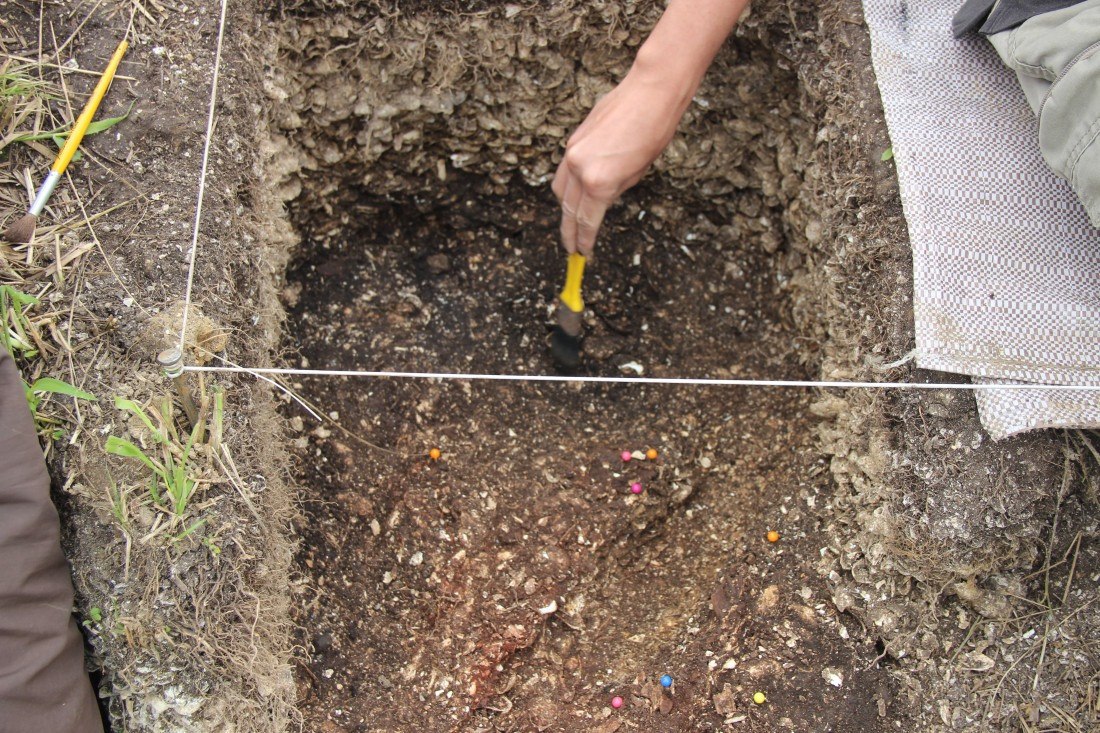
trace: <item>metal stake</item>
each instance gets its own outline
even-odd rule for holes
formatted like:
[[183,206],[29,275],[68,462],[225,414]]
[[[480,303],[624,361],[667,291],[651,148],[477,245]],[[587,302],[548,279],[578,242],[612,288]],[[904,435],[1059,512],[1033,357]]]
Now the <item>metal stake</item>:
[[164,350],[158,354],[157,361],[162,368],[166,376],[172,379],[180,398],[181,403],[190,425],[193,429],[198,421],[198,411],[193,399],[191,391],[183,371],[184,362],[182,353],[176,346]]

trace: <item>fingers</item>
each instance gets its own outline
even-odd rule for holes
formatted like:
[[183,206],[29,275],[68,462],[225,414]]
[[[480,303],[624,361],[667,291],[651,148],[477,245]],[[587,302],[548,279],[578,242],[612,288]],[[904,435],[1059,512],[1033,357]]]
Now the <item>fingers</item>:
[[562,186],[560,199],[562,211],[561,228],[561,234],[562,244],[566,251],[570,253],[577,251],[578,231],[577,213],[582,195],[579,181],[565,169],[565,180]]
[[603,220],[608,204],[596,198],[589,196],[583,196],[578,205],[575,218],[576,222],[576,249],[587,257],[591,257],[598,232]]
[[560,203],[563,199],[566,182],[569,175],[568,168],[564,156],[556,170],[551,187],[554,194]]
[[598,232],[610,202],[586,189],[580,176],[563,160],[557,170],[551,187],[562,207],[561,232],[562,245],[568,253],[579,251],[587,257],[592,255]]
[[576,202],[566,204],[566,195],[571,190],[579,190],[577,182],[571,174],[564,157],[557,169],[551,185],[552,190],[562,207],[561,232],[561,242],[566,251],[572,254],[576,249]]
[[602,195],[602,186],[594,185],[585,185],[585,178],[576,166],[571,164],[567,155],[559,165],[550,187],[561,206],[561,243],[566,252],[578,252],[590,258],[595,247],[597,234],[603,222],[607,209],[615,198]]

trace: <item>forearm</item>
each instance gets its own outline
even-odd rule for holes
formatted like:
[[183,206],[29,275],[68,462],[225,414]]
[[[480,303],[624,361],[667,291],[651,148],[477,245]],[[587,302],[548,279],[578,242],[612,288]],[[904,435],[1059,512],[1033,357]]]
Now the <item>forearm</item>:
[[671,0],[662,17],[638,53],[629,75],[669,90],[676,90],[680,113],[685,109],[694,95],[708,67],[748,4],[749,0]]
[[562,207],[562,241],[566,251],[591,255],[606,209],[627,189],[637,183],[672,138],[707,69],[750,0],[671,0],[660,21],[637,53],[635,61],[625,79],[600,100],[566,143],[566,152],[551,185]]

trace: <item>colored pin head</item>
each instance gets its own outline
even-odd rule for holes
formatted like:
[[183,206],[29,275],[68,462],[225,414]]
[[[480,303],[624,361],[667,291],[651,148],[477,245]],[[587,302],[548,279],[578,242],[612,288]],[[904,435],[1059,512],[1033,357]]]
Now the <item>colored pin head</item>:
[[632,493],[636,495],[642,493],[643,489],[641,483],[636,482],[631,485],[630,489]]
[[766,695],[762,692],[756,692],[753,696],[753,702],[757,705],[763,705],[766,701]]
[[441,459],[441,450],[438,448],[432,447],[429,452],[429,458],[434,461]]
[[774,530],[772,530],[767,532],[766,537],[767,541],[771,543],[776,543],[780,538],[780,533]]
[[673,679],[670,675],[666,674],[660,677],[660,684],[665,688],[670,688],[673,683]]
[[611,706],[616,709],[622,708],[624,702],[622,697],[618,696],[614,696],[611,700]]
[[624,462],[629,462],[633,456],[630,451],[625,450],[621,452],[621,460]]
[[651,461],[656,460],[658,456],[658,450],[651,448],[646,451],[646,459]]

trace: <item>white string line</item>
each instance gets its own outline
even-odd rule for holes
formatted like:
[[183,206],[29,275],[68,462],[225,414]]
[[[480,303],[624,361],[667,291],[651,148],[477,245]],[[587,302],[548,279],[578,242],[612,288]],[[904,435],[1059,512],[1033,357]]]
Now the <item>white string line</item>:
[[259,368],[204,366],[185,366],[183,371],[247,373],[252,375],[315,376],[490,381],[596,383],[763,387],[800,388],[879,389],[957,390],[989,390],[994,391],[1026,389],[1044,391],[1100,391],[1100,385],[1059,385],[1031,383],[1010,383],[960,384],[938,383],[789,380],[633,377],[505,374],[452,373],[389,371],[326,370],[293,368]]
[[228,0],[222,0],[218,30],[208,113],[200,172],[196,207],[189,259],[179,344],[180,353],[185,352],[188,315],[192,293],[199,234],[206,184],[209,156],[211,145],[219,78],[222,47],[227,11]]
[[249,370],[234,362],[206,349],[202,349],[206,354],[231,367],[235,368],[244,369],[259,379],[268,383],[285,394],[299,405],[319,422],[324,422],[324,418],[320,415],[305,401],[293,391],[278,381],[262,374],[255,373],[255,370]]

